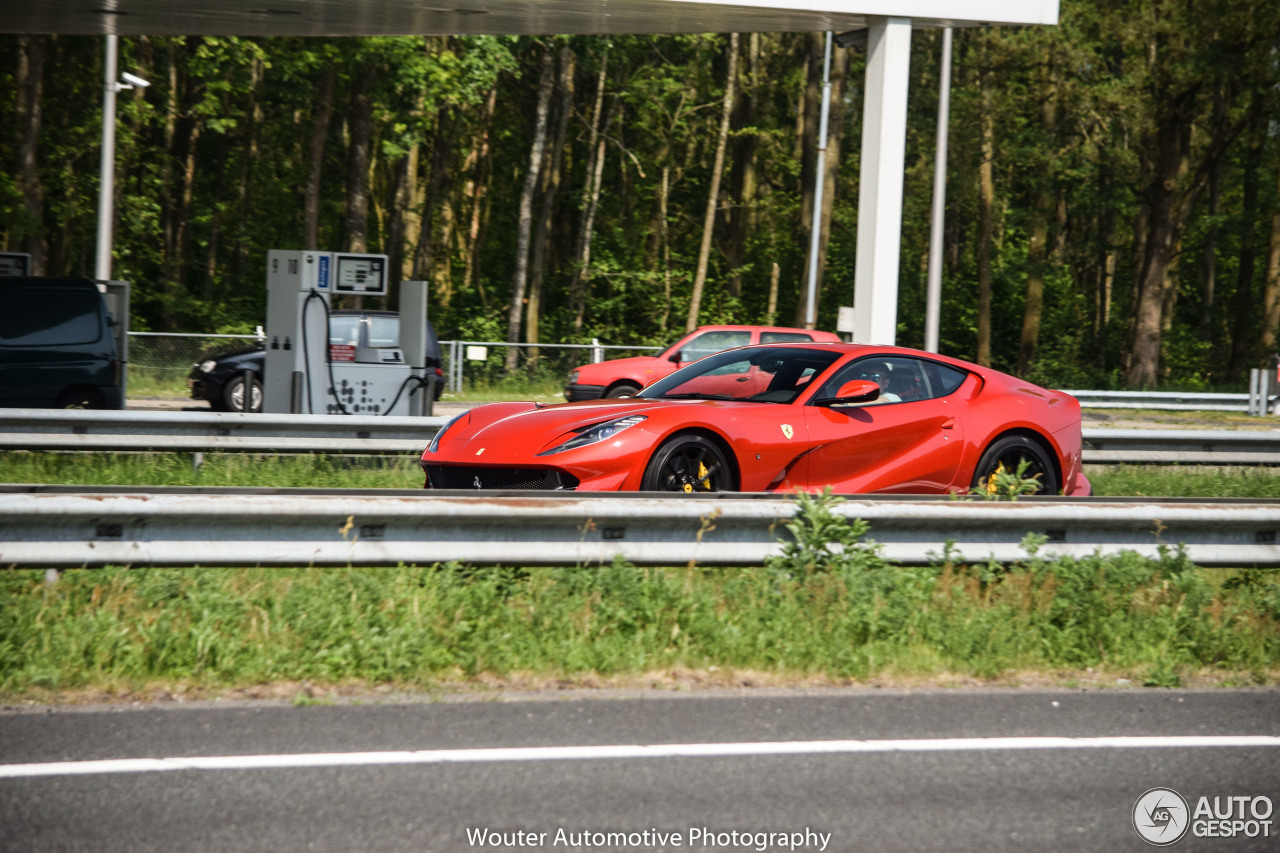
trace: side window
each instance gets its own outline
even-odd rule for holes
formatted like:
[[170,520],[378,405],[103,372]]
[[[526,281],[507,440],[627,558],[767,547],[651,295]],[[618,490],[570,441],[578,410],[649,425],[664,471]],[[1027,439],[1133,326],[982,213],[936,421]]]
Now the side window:
[[0,337],[7,345],[16,347],[73,345],[97,342],[101,335],[100,312],[101,300],[96,293],[69,290],[64,288],[50,288],[46,290],[19,290],[7,299],[5,311],[0,314]]
[[760,344],[784,342],[793,342],[798,341],[807,342],[811,342],[813,339],[811,335],[805,333],[795,332],[784,332],[762,331],[760,335]]
[[729,349],[750,344],[751,333],[747,331],[709,331],[692,339],[680,351],[681,361],[685,363],[695,361],[709,355]]
[[964,371],[934,362],[924,362],[925,372],[932,390],[932,397],[943,397],[956,391],[969,375]]
[[841,385],[854,380],[864,380],[876,382],[881,390],[880,396],[869,405],[886,404],[924,400],[940,395],[931,386],[925,370],[925,363],[916,359],[893,356],[871,356],[854,362],[844,367],[820,390],[815,399],[834,396]]
[[368,345],[372,347],[393,347],[398,346],[399,318],[380,315],[369,316],[368,335]]
[[359,316],[343,315],[341,316],[331,316],[329,326],[329,341],[331,345],[349,345],[354,346],[359,344]]

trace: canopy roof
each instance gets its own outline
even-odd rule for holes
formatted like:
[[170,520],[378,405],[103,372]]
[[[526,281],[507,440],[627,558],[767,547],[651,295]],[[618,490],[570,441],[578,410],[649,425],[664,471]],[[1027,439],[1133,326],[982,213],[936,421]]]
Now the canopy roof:
[[1057,24],[1059,0],[735,0],[421,0],[1,0],[0,33],[31,33],[152,35],[321,36],[523,34],[581,34],[844,31],[867,27],[869,19],[888,16],[911,19],[913,27]]

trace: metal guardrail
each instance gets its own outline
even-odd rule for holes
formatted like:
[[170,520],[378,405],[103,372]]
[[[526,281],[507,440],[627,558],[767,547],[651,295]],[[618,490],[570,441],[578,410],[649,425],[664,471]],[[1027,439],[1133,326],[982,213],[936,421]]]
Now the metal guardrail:
[[90,411],[35,409],[1,409],[0,414],[0,448],[36,450],[131,451],[374,454],[420,453],[447,419],[439,417],[353,417],[338,415],[299,415],[149,411]]
[[[1076,398],[1082,407],[1100,409],[1110,408],[1179,411],[1218,411],[1254,413],[1253,407],[1259,402],[1249,393],[1147,392],[1118,391],[1066,390],[1062,392]],[[1280,397],[1270,395],[1268,409],[1274,411]]]
[[[643,494],[625,496],[524,495],[393,491],[376,494],[330,494],[253,490],[198,490],[49,492],[36,487],[8,487],[0,496],[0,566],[35,568],[122,566],[390,566],[451,561],[514,566],[600,564],[618,557],[644,565],[762,565],[767,556],[780,553],[785,521],[795,513],[796,503],[778,496],[730,495],[705,498]],[[944,539],[952,541],[955,560],[1012,562],[1027,557],[1020,544],[1029,532],[1047,537],[1042,554],[1082,557],[1092,553],[1130,550],[1154,557],[1162,544],[1183,544],[1198,566],[1280,567],[1280,502],[1156,501],[1035,499],[1009,503],[940,499],[879,500],[859,498],[837,505],[840,515],[865,520],[886,557],[904,564],[928,564],[944,550]]]
[[1257,431],[1207,430],[1195,431],[1161,430],[1088,429],[1082,432],[1084,444],[1083,457],[1086,464],[1149,464],[1280,465],[1280,431],[1262,430]]
[[[0,409],[0,449],[97,451],[240,452],[273,453],[386,454],[420,453],[446,419],[406,417],[359,417],[335,415],[283,415],[204,412],[76,411],[37,409]],[[1167,464],[1280,465],[1280,431],[1210,430],[1205,431],[1084,429],[1084,461],[1088,464]]]

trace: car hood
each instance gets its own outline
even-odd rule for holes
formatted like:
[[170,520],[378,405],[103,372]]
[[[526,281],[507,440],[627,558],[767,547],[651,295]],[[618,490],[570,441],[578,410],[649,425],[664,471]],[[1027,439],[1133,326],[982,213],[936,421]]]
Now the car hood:
[[528,402],[487,404],[467,412],[448,432],[449,443],[460,448],[464,446],[485,447],[486,462],[497,452],[526,456],[555,446],[578,432],[598,424],[635,414],[651,417],[659,431],[668,418],[688,418],[687,407],[728,408],[757,407],[761,404],[727,401],[687,400],[648,400],[640,398],[618,398],[549,405]]
[[472,410],[456,425],[457,435],[450,437],[491,441],[518,440],[527,446],[532,436],[547,434],[554,436],[652,408],[656,401],[638,400],[633,398],[548,405],[527,402],[497,403],[485,405]]
[[602,362],[585,364],[575,368],[579,373],[579,381],[588,384],[584,380],[602,373],[612,378],[635,371],[637,372],[653,368],[654,364],[660,361],[656,356],[633,356],[628,358],[612,359]]

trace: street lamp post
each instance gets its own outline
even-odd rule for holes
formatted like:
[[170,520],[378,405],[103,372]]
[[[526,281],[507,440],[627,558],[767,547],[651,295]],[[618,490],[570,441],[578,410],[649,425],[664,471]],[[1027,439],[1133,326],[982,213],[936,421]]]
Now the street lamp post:
[[128,73],[123,75],[127,82],[121,83],[118,79],[118,36],[109,33],[106,37],[104,65],[104,89],[97,242],[95,269],[95,279],[102,281],[110,280],[112,269],[113,231],[113,202],[115,149],[116,99],[119,91],[136,87],[144,88],[149,85],[148,81]]
[[952,28],[946,27],[943,32],[938,114],[936,135],[935,164],[930,245],[929,249],[926,303],[925,343],[924,350],[932,352],[939,352],[942,254],[945,209],[951,64],[952,50]]

